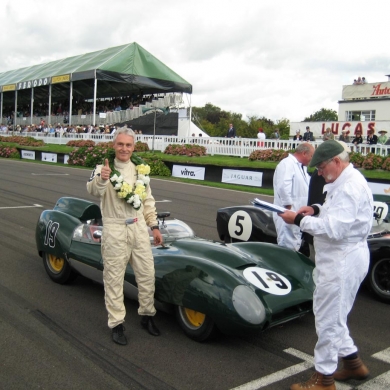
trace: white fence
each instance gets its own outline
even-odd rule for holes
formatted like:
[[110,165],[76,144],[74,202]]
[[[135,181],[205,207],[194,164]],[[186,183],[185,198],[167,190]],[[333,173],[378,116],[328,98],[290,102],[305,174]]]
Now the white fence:
[[[166,136],[136,135],[136,141],[144,142],[148,144],[150,150],[165,152],[166,147],[171,144],[193,144],[200,145],[205,147],[208,155],[228,155],[226,156],[248,157],[253,151],[263,149],[277,149],[290,150],[296,147],[298,141],[288,140],[269,140],[261,141],[263,145],[260,148],[258,139],[238,138],[231,139],[214,137],[188,137]],[[66,133],[62,135],[55,136],[55,133],[49,134],[39,132],[17,133],[12,134],[11,132],[7,134],[0,132],[0,135],[9,136],[15,135],[20,136],[29,136],[43,141],[47,144],[66,145],[69,140],[92,140],[96,143],[112,141],[113,135],[86,133],[79,134],[75,133]],[[349,144],[352,150],[359,152],[365,155],[371,152],[382,156],[386,156],[390,154],[390,145],[373,145],[361,144],[357,146]],[[311,142],[316,147],[324,141],[320,141]]]

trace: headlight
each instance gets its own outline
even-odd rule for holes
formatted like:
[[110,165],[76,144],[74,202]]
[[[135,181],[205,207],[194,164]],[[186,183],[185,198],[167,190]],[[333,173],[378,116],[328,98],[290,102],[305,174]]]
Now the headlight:
[[262,323],[265,319],[266,315],[264,306],[260,300],[255,293],[247,286],[243,285],[239,285],[234,289],[232,298],[234,307],[239,315],[246,321],[252,324],[257,325]]
[[83,231],[84,225],[79,225],[79,227],[78,225],[74,231],[73,236],[74,239],[80,238],[79,239],[83,237]]

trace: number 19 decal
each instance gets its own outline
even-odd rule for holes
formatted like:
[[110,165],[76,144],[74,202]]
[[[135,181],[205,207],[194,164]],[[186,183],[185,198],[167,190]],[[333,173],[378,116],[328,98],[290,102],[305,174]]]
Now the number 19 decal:
[[50,247],[53,248],[55,247],[55,241],[56,235],[60,225],[59,224],[58,222],[54,222],[50,220],[47,225],[46,228],[46,232],[44,244],[45,245]]
[[243,274],[246,279],[252,284],[264,291],[274,295],[288,295],[291,291],[291,285],[287,278],[273,271],[257,267],[249,267],[244,270]]

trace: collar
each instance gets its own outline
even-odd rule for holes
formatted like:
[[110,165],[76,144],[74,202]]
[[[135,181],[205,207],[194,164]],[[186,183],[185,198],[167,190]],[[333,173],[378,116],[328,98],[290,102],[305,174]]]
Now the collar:
[[301,165],[302,165],[292,153],[291,154],[290,152],[289,157],[292,157],[294,162],[295,163]]
[[354,169],[355,169],[351,163],[349,163],[349,165],[344,169],[336,180],[332,183],[325,184],[324,187],[323,192],[327,191],[328,195],[337,188],[345,183],[345,181],[350,174],[352,174]]
[[115,167],[121,169],[125,168],[125,167],[129,166],[130,162],[130,160],[129,160],[125,162],[121,161],[116,158],[115,157],[114,163]]

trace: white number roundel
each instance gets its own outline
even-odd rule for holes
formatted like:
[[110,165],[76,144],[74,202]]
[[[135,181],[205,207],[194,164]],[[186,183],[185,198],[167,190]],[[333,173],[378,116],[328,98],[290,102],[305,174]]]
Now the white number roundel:
[[290,293],[292,288],[290,283],[288,279],[281,275],[273,271],[257,267],[249,267],[244,270],[243,274],[246,279],[252,284],[264,291],[274,295],[286,295]]
[[388,206],[386,203],[377,201],[375,201],[373,202],[374,210],[374,219],[373,224],[375,225],[373,226],[382,224],[384,219],[387,217],[388,211]]
[[242,241],[248,241],[251,235],[252,231],[252,221],[249,214],[244,211],[240,210],[237,211],[230,217],[228,225],[228,229],[230,237],[238,239]]

